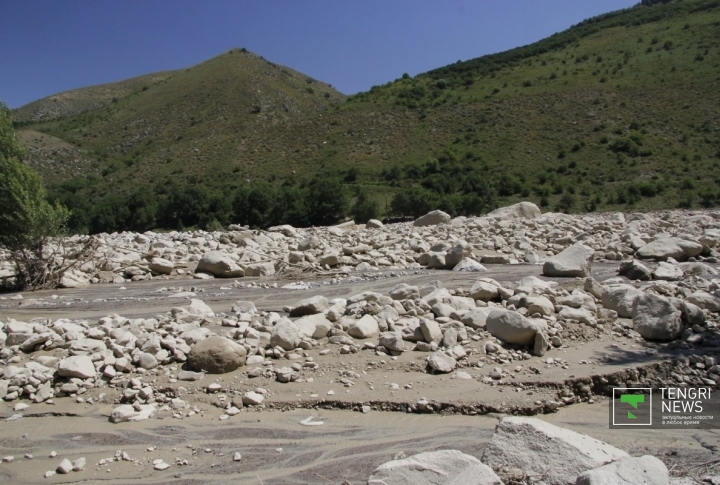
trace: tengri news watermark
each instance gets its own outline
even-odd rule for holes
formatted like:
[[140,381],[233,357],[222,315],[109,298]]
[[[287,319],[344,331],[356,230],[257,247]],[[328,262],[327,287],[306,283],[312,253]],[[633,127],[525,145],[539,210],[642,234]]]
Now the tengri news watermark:
[[708,387],[664,387],[660,388],[613,388],[612,398],[609,405],[609,427],[619,429],[630,427],[643,427],[661,429],[681,429],[720,428],[720,392]]

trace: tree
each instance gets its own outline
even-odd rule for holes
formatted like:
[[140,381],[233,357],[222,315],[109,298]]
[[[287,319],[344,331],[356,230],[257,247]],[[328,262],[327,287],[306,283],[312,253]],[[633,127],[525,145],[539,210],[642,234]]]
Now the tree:
[[356,223],[366,223],[368,220],[378,218],[380,211],[379,205],[377,201],[369,197],[364,189],[360,188],[357,193],[356,200],[351,210],[351,214]]
[[418,187],[411,187],[396,194],[391,203],[391,211],[394,216],[405,216],[418,217],[425,214],[430,211],[437,209],[440,204],[440,199],[434,192]]
[[156,195],[152,187],[145,186],[138,189],[130,196],[127,202],[127,206],[129,213],[126,222],[124,226],[128,229],[135,231],[142,232],[155,228],[157,224],[157,216],[159,209],[159,204],[157,200]]
[[306,194],[305,205],[307,209],[307,217],[310,224],[318,226],[325,226],[334,224],[338,222],[346,216],[348,201],[347,194],[344,187],[339,180],[334,178],[326,179],[316,176],[308,185]]
[[46,192],[39,174],[23,163],[24,151],[17,141],[9,111],[4,105],[0,105],[0,202],[0,245],[9,251],[16,270],[13,286],[17,289],[48,287],[55,286],[64,272],[69,268],[65,264],[65,258],[57,258],[62,245],[49,246],[50,239],[61,234],[70,215],[66,208],[57,203],[53,205],[47,201]]

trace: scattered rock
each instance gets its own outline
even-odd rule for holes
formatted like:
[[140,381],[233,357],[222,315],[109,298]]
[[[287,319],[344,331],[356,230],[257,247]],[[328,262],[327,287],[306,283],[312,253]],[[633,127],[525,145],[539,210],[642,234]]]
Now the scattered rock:
[[416,227],[433,226],[441,224],[446,224],[450,221],[451,217],[450,215],[442,211],[438,210],[434,210],[427,214],[414,221],[413,225]]
[[73,377],[83,379],[93,378],[96,374],[96,370],[92,360],[89,356],[83,355],[79,355],[75,356],[67,357],[60,361],[58,365],[58,375],[65,377]]
[[145,405],[138,405],[135,407],[131,405],[120,405],[113,410],[109,420],[114,423],[133,422],[149,419],[155,412],[156,408],[154,404],[149,404]]
[[645,455],[641,457],[627,457],[606,465],[584,472],[577,477],[576,485],[669,485],[669,473],[664,463],[659,459],[649,455]]
[[245,364],[247,352],[245,347],[227,338],[216,336],[211,336],[194,345],[188,355],[188,362],[191,367],[197,371],[201,371],[213,374],[221,374],[234,371]]
[[457,364],[455,359],[440,351],[435,351],[428,359],[428,366],[434,371],[440,373],[447,373],[452,372],[455,368]]
[[227,278],[244,277],[244,270],[238,266],[230,257],[230,256],[220,251],[211,251],[204,254],[198,262],[196,272],[201,273],[207,273],[219,278]]
[[536,333],[544,329],[535,321],[532,321],[515,312],[501,309],[495,309],[490,312],[486,320],[486,329],[490,334],[506,343],[529,346],[534,345]]
[[651,293],[646,293],[637,297],[634,302],[633,311],[633,329],[646,339],[653,340],[672,340],[678,337],[682,332],[683,328],[680,316],[681,312],[676,309],[669,300],[662,296]]
[[[456,450],[443,450],[432,452],[425,452],[406,458],[390,461],[376,468],[368,480],[368,485],[427,485],[454,484],[503,485],[498,476],[488,467],[475,458]],[[465,470],[469,472],[457,480]]]
[[61,474],[66,474],[70,473],[73,469],[73,464],[67,459],[63,459],[56,469],[56,473]]
[[691,257],[697,256],[702,253],[703,248],[702,244],[684,239],[673,237],[668,237],[655,240],[639,248],[635,254],[638,258],[660,260],[664,261],[671,258],[677,261],[685,261]]
[[588,436],[555,426],[537,419],[521,417],[505,417],[497,425],[494,436],[483,453],[482,462],[496,470],[505,467],[517,468],[527,474],[542,475],[544,483],[551,485],[571,485],[581,473],[630,456],[626,452]]
[[535,219],[541,216],[541,212],[538,206],[530,202],[522,202],[497,209],[487,214],[487,217],[499,220],[527,219],[530,220]]
[[543,275],[553,277],[588,277],[591,271],[594,258],[594,250],[591,248],[580,243],[576,243],[566,249],[543,264]]

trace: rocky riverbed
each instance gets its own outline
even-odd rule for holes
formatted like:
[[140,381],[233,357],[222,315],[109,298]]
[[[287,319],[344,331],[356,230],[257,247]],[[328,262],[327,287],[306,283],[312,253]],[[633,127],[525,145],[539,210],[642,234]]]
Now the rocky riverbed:
[[[287,226],[257,232],[235,227],[224,233],[100,234],[97,258],[84,262],[63,281],[70,289],[1,296],[0,398],[4,398],[7,438],[0,446],[8,460],[0,466],[13,483],[140,480],[144,483],[207,483],[224,479],[245,483],[343,483],[406,483],[382,474],[412,466],[414,453],[450,448],[463,452],[453,458],[422,455],[417,460],[459,463],[442,478],[410,477],[416,483],[574,483],[586,471],[620,459],[616,468],[646,466],[689,483],[711,477],[716,449],[713,430],[674,432],[675,444],[665,442],[666,431],[650,430],[621,434],[607,428],[607,406],[612,387],[716,387],[720,380],[719,348],[720,294],[716,248],[720,235],[720,212],[681,212],[577,215],[545,214],[524,202],[478,219],[452,219],[436,211],[412,223],[297,229]],[[606,460],[587,462],[550,480],[548,473],[500,453],[512,435],[563,436],[573,443],[582,438],[543,425],[537,418],[575,428],[631,452],[656,455],[666,464],[635,462],[618,449]],[[440,415],[459,428],[479,426],[481,436],[475,441],[471,430],[449,433],[435,429]],[[332,427],[330,442],[352,450],[352,464],[338,449],[318,444]],[[382,469],[401,442],[409,461],[398,459]],[[526,421],[500,421],[494,438],[490,430],[506,415],[537,417]],[[486,473],[487,481],[464,482],[463,473]],[[405,442],[398,419],[411,421]],[[591,474],[583,483],[607,483]],[[600,424],[588,429],[581,414]],[[559,451],[545,448],[541,462]],[[377,426],[390,430],[386,443]],[[423,435],[425,425],[437,432]]]

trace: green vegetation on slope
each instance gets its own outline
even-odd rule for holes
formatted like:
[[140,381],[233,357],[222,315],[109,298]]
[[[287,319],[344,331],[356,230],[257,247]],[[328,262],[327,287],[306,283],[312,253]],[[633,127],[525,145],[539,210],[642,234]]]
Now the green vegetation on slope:
[[[527,199],[553,210],[647,209],[718,204],[720,175],[720,127],[717,108],[720,104],[720,0],[689,0],[637,7],[596,17],[530,46],[447,66],[413,78],[407,76],[344,100],[328,86],[247,53],[232,51],[119,100],[106,108],[28,128],[65,140],[95,161],[95,174],[54,187],[67,203],[82,199],[91,208],[75,210],[91,220],[104,197],[114,197],[113,206],[128,206],[129,197],[142,187],[162,204],[169,204],[168,187],[205,190],[231,207],[236,197],[266,182],[278,208],[312,186],[313,179],[340,179],[359,202],[372,205],[390,216],[410,216],[427,207],[440,207],[454,214],[480,213],[498,204]],[[274,210],[274,222],[305,223],[297,211]],[[252,220],[238,205],[226,218],[233,222]]]

